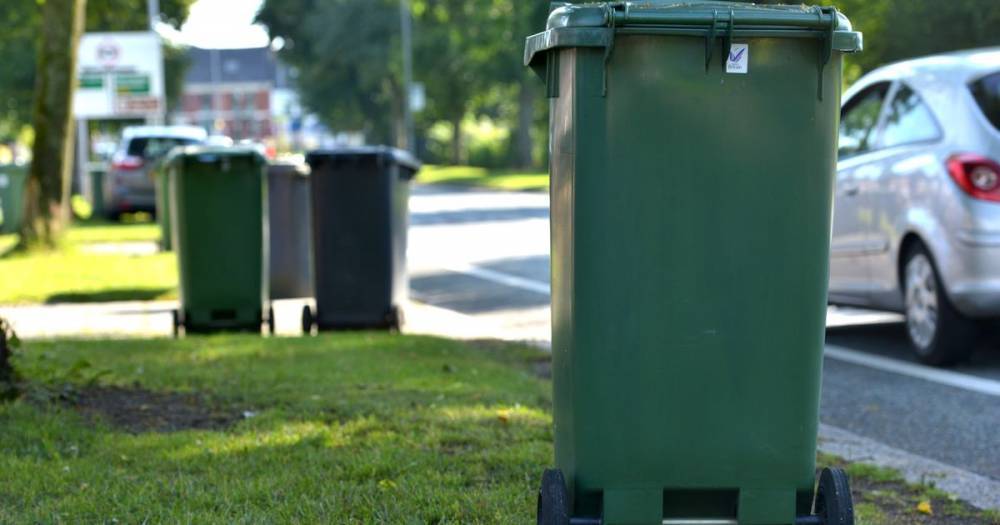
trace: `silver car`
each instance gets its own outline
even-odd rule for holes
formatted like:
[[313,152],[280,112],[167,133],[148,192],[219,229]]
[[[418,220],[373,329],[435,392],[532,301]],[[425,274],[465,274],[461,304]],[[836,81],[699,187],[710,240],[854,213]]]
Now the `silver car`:
[[203,128],[188,126],[136,126],[125,128],[119,150],[113,155],[110,168],[104,184],[104,202],[108,217],[113,220],[118,219],[122,213],[141,211],[153,213],[155,209],[155,187],[150,172],[158,160],[174,147],[200,143],[206,140],[207,134]]
[[885,66],[866,75],[845,93],[842,110],[830,273],[830,303],[905,313],[908,333],[919,360],[931,365],[949,365],[968,358],[986,321],[1000,320],[1000,164],[1000,47],[926,57]]

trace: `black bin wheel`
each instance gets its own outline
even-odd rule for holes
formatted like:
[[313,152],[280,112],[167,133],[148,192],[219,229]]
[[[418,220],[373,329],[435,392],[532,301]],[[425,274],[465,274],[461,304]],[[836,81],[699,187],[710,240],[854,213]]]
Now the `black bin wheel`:
[[386,325],[392,332],[400,332],[405,322],[404,314],[401,308],[397,306],[392,306],[385,316]]
[[268,314],[267,328],[270,335],[275,335],[275,320],[274,311],[273,307],[269,307]]
[[302,331],[304,335],[311,335],[313,327],[315,323],[315,318],[313,314],[312,310],[309,305],[305,305],[302,310],[301,323]]
[[179,310],[175,309],[171,311],[172,319],[172,335],[175,339],[179,337],[180,333],[181,320],[180,319],[180,315]]
[[854,525],[853,501],[847,474],[840,468],[825,468],[820,475],[817,492],[814,503],[814,512],[820,518],[822,525]]
[[570,525],[570,517],[568,493],[563,473],[557,469],[546,469],[543,474],[537,502],[537,525]]

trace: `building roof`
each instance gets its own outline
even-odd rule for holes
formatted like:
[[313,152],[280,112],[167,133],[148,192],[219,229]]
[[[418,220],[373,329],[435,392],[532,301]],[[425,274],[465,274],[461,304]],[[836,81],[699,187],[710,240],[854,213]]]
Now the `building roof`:
[[267,47],[234,49],[208,49],[192,47],[187,51],[190,62],[185,81],[186,84],[205,84],[214,82],[226,83],[271,82],[277,87],[286,87],[288,76],[284,65],[279,62],[271,49]]

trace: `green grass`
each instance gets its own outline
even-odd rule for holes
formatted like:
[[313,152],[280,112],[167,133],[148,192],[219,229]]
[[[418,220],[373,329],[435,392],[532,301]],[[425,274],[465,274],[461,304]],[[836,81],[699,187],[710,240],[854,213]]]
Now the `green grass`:
[[74,224],[67,233],[65,241],[74,243],[113,242],[137,242],[146,241],[155,242],[160,240],[160,229],[158,224],[150,222],[126,223],[116,223],[100,221],[88,222]]
[[510,171],[491,171],[484,168],[465,166],[438,166],[430,165],[422,168],[417,177],[417,182],[429,184],[443,184],[476,186],[502,190],[519,191],[547,191],[549,183],[549,177],[547,173],[539,172]]
[[146,255],[88,253],[84,250],[87,244],[102,242],[115,243],[153,241],[159,239],[159,229],[155,224],[145,223],[130,224],[84,223],[73,226],[67,231],[60,249],[51,251],[35,250],[25,253],[10,250],[16,243],[16,235],[0,235],[0,275],[18,277],[0,279],[0,304],[16,304],[70,302],[89,302],[119,300],[148,300],[174,297],[177,282],[176,261],[173,253],[161,253]]
[[[533,365],[548,357],[538,351],[507,343],[475,344],[424,337],[348,332],[311,338],[264,338],[246,335],[147,340],[29,342],[15,360],[28,382],[27,397],[0,407],[0,523],[481,523],[532,523],[538,475],[552,460],[551,384],[534,376]],[[63,384],[71,380],[79,393],[94,377],[101,385],[161,392],[185,392],[202,394],[215,412],[255,414],[224,430],[128,433],[100,419],[88,421],[70,405],[39,394],[74,393]],[[978,512],[929,486],[906,485],[896,472],[820,455],[818,463],[848,468],[857,493],[857,525],[998,524],[995,514]],[[934,517],[916,513],[916,503],[923,499],[934,500]],[[145,405],[133,410],[169,415],[165,407]]]
[[257,413],[227,430],[129,434],[102,423],[89,424],[71,408],[21,400],[0,409],[0,523],[320,523],[532,523],[536,482],[552,455],[549,385],[533,375],[527,364],[542,357],[535,351],[508,345],[489,351],[435,338],[354,333],[298,339],[231,336],[161,340],[31,342],[17,362],[28,377],[42,380],[82,358],[106,371],[102,383],[164,391],[198,391],[211,397],[219,408]]

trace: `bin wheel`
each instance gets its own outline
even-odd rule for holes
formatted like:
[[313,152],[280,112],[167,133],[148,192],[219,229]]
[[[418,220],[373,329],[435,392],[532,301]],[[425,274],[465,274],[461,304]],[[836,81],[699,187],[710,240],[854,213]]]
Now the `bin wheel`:
[[304,305],[302,311],[301,321],[302,327],[302,331],[304,335],[311,335],[313,326],[315,323],[315,319],[313,315],[312,309],[308,305]]
[[179,337],[180,333],[180,329],[181,323],[179,310],[175,309],[171,311],[172,321],[172,335],[175,339]]
[[401,332],[401,329],[405,322],[405,317],[401,308],[397,306],[392,306],[385,316],[386,324],[391,331],[397,332]]
[[275,320],[274,311],[273,307],[269,307],[268,314],[268,318],[267,325],[270,336],[275,334]]
[[844,470],[837,468],[825,468],[820,475],[819,481],[814,503],[814,512],[820,518],[822,525],[854,525],[853,501],[850,489],[848,476]]
[[546,469],[543,474],[537,501],[537,525],[570,525],[568,502],[568,493],[563,473],[557,469]]

